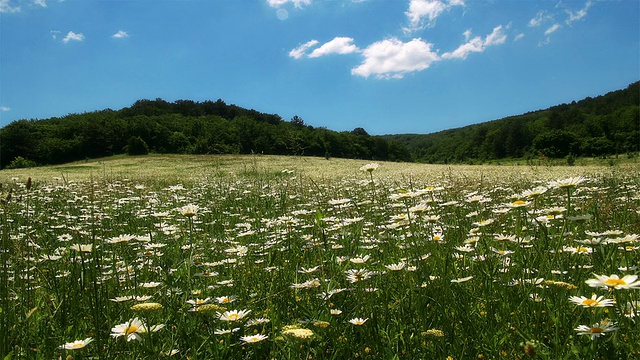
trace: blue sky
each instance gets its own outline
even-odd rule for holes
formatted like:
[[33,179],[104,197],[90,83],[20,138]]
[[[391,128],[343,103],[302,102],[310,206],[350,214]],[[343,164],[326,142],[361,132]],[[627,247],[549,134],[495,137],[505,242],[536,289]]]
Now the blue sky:
[[110,108],[118,109],[132,105],[137,99],[194,100],[216,100],[282,116],[286,121],[297,114],[309,124],[340,131],[363,127],[371,134],[426,133],[497,119],[620,89],[640,79],[640,2],[636,0],[573,0],[569,1],[485,0],[67,0],[0,0],[0,126],[19,119],[39,119]]

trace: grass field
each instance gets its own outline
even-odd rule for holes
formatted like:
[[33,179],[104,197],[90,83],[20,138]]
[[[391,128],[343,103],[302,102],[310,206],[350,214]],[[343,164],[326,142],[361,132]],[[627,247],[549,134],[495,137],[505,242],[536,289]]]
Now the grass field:
[[575,167],[445,166],[277,156],[158,156],[118,157],[49,167],[0,171],[2,243],[0,283],[0,351],[4,359],[156,359],[160,358],[223,359],[627,359],[640,358],[639,300],[640,168],[638,164]]

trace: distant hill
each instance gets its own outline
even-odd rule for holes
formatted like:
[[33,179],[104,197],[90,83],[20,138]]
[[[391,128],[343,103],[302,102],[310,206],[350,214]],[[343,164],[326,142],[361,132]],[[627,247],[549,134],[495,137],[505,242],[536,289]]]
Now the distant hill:
[[640,82],[635,82],[625,89],[611,92],[594,98],[589,97],[582,100],[520,115],[425,135],[413,134],[385,135],[384,139],[401,143],[409,150],[414,161],[429,163],[455,163],[470,162],[474,163],[507,158],[562,158],[570,155],[577,156],[601,156],[624,153],[633,154],[640,152]]
[[408,151],[394,141],[368,135],[364,129],[357,128],[350,132],[338,132],[306,125],[300,117],[296,116],[290,121],[285,121],[278,115],[264,113],[227,104],[223,100],[198,102],[183,100],[172,102],[157,100],[139,100],[129,107],[118,110],[109,109],[40,120],[23,120],[15,121],[0,129],[0,168],[55,164],[125,153],[136,155],[152,152],[159,153],[208,154],[242,154],[257,153],[281,155],[303,155],[397,161],[412,161]]

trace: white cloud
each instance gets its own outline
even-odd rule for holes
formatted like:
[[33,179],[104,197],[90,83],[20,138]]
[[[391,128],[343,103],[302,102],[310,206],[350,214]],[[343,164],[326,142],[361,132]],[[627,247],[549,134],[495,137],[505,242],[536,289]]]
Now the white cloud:
[[471,37],[472,32],[471,29],[467,29],[469,30],[466,30],[463,34],[465,38],[465,41],[468,41]]
[[0,111],[4,111],[3,112],[11,110],[9,109],[11,108],[4,106],[0,106]]
[[449,59],[453,58],[464,59],[467,57],[469,53],[476,52],[483,52],[485,48],[484,43],[481,38],[478,36],[461,45],[455,50],[452,52],[447,52],[442,55],[442,59]]
[[547,21],[552,19],[552,16],[548,14],[544,11],[539,11],[536,15],[536,17],[532,18],[529,22],[528,26],[531,27],[536,27]]
[[46,0],[35,0],[33,1],[34,5],[37,5],[43,7],[47,7],[47,5]]
[[464,6],[464,0],[451,0],[446,3],[439,0],[410,0],[409,9],[405,14],[409,20],[409,27],[402,29],[406,32],[409,32],[421,29],[422,28],[434,25],[436,19],[445,11],[454,6]]
[[318,57],[330,54],[345,54],[352,53],[360,51],[357,46],[353,44],[354,39],[349,37],[337,37],[332,40],[315,49],[309,55],[310,58]]
[[289,56],[295,58],[295,59],[299,59],[304,56],[307,50],[312,47],[318,44],[318,40],[311,40],[304,44],[303,44],[289,52]]
[[516,35],[514,39],[514,41],[517,41],[525,37],[525,34],[523,33],[519,33],[521,34]]
[[20,6],[16,5],[12,5],[10,0],[0,0],[0,13],[13,13],[20,12]]
[[84,35],[81,33],[74,33],[73,31],[69,31],[68,33],[62,41],[65,43],[67,43],[70,41],[83,41],[84,39]]
[[405,43],[395,38],[391,38],[376,42],[367,47],[363,52],[364,60],[361,64],[351,70],[352,74],[367,78],[373,74],[378,78],[401,78],[407,73],[427,69],[431,63],[439,60],[438,54],[431,50],[432,44],[424,42],[423,40],[417,38]]
[[575,21],[580,20],[586,16],[589,8],[594,4],[590,1],[588,1],[585,5],[585,7],[578,11],[574,13],[569,10],[567,10],[569,17],[566,21],[566,24],[569,25]]
[[491,34],[487,35],[484,40],[479,36],[469,39],[470,35],[470,31],[465,31],[464,35],[467,42],[461,45],[455,50],[452,52],[447,52],[442,55],[442,59],[465,59],[470,53],[477,52],[483,52],[488,46],[499,45],[504,43],[507,37],[502,30],[503,28],[501,25],[494,28]]
[[111,36],[114,38],[125,38],[129,36],[127,32],[121,30]]
[[291,3],[297,8],[302,8],[303,5],[310,5],[312,1],[313,0],[267,0],[268,5],[272,7],[280,7],[287,4],[287,3]]
[[561,27],[558,23],[554,24],[546,30],[544,34],[547,36],[551,34],[557,30]]
[[503,44],[506,40],[507,36],[502,32],[502,27],[501,25],[494,28],[491,34],[490,34],[485,38],[484,45],[487,46],[498,45]]

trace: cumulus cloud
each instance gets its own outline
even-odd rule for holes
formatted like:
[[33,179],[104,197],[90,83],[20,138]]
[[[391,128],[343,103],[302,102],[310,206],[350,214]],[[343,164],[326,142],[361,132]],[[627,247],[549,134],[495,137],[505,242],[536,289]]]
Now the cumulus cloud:
[[561,27],[558,23],[554,24],[546,30],[544,34],[547,36],[558,30]]
[[69,31],[65,37],[62,41],[65,43],[67,43],[71,41],[83,41],[84,39],[84,35],[81,33],[74,33],[73,31]]
[[4,111],[3,112],[11,110],[9,109],[11,108],[4,106],[0,106],[0,111]]
[[125,38],[129,36],[127,32],[121,30],[111,36],[114,38]]
[[525,37],[525,34],[523,33],[519,33],[521,34],[516,35],[514,39],[514,41],[517,41]]
[[367,47],[363,52],[364,60],[360,65],[352,69],[351,74],[367,78],[372,75],[378,78],[402,78],[405,74],[426,69],[434,62],[439,60],[437,53],[431,50],[433,45],[417,38],[405,43],[395,38],[391,38],[376,42]]
[[461,45],[455,50],[451,52],[447,52],[442,55],[442,59],[465,59],[470,53],[477,52],[483,52],[488,46],[499,45],[505,42],[507,38],[503,31],[503,27],[501,25],[494,28],[491,34],[488,35],[483,39],[479,36],[469,39],[470,34],[467,30],[464,35],[467,42]]
[[34,5],[37,5],[43,7],[47,7],[47,5],[46,0],[35,0],[33,1]]
[[304,44],[303,44],[289,52],[289,56],[295,58],[295,59],[299,59],[305,55],[307,50],[312,47],[318,44],[318,40],[311,40]]
[[334,39],[326,43],[312,51],[309,55],[310,58],[318,57],[330,54],[345,54],[352,53],[360,51],[357,46],[353,44],[354,39],[349,37],[335,37]]
[[409,22],[409,27],[402,29],[406,32],[411,32],[426,27],[435,25],[435,20],[445,11],[448,10],[454,6],[464,6],[464,0],[450,0],[446,2],[439,0],[410,0],[409,9],[405,14],[408,18]]
[[589,9],[593,4],[590,0],[585,5],[585,7],[576,12],[573,12],[567,9],[568,19],[566,20],[566,24],[569,25],[575,21],[576,21],[580,20],[586,16]]
[[297,8],[302,8],[303,5],[310,5],[312,1],[313,0],[267,0],[267,4],[272,7],[280,7],[286,5],[287,3],[291,3]]
[[0,0],[0,13],[13,13],[20,12],[20,10],[21,10],[19,5],[12,5],[10,0]]

